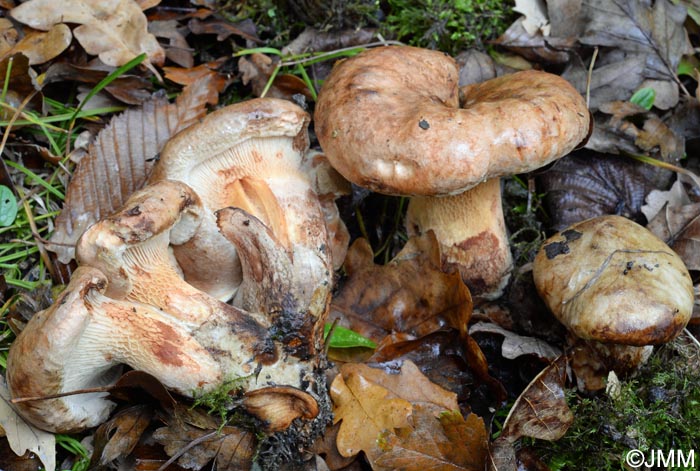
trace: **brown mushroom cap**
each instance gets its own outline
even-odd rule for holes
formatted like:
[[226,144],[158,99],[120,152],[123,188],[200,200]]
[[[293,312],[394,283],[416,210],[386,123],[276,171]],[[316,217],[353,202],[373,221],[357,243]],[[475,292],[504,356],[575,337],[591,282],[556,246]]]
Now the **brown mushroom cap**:
[[636,346],[651,345],[667,342],[679,334],[689,321],[694,303],[694,293],[691,278],[681,259],[662,241],[642,226],[620,216],[602,216],[577,223],[549,238],[541,248],[534,261],[533,275],[538,292],[554,315],[573,333],[581,339]]
[[589,129],[589,114],[583,98],[568,82],[559,76],[537,71],[521,72],[458,89],[458,71],[455,60],[440,52],[406,46],[373,48],[336,65],[321,89],[315,113],[315,129],[321,146],[334,167],[351,182],[381,193],[407,195],[442,195],[459,193],[489,178],[526,172],[540,167],[568,153],[586,137]]

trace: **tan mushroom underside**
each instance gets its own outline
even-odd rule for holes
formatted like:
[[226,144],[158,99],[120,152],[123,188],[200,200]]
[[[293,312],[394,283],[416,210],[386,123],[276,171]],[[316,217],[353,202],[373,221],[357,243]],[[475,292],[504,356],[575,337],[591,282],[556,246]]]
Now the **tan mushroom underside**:
[[580,222],[553,236],[546,241],[534,260],[533,275],[538,292],[554,315],[575,335],[583,339],[638,346],[664,343],[678,335],[690,319],[694,302],[693,284],[687,269],[680,258],[662,241],[645,228],[621,216],[603,216]]
[[315,129],[321,146],[334,167],[346,178],[356,184],[381,193],[407,195],[441,195],[458,193],[490,178],[521,173],[540,167],[569,152],[586,137],[589,127],[589,114],[580,94],[564,79],[556,75],[535,71],[521,72],[458,89],[458,69],[454,60],[443,53],[405,46],[374,48],[337,64],[321,89],[315,113]]

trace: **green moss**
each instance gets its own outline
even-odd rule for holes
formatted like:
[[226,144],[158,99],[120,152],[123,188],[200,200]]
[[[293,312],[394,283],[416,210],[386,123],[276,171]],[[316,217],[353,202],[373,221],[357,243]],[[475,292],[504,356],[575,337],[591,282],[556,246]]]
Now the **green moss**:
[[585,397],[572,393],[569,398],[576,420],[565,436],[557,442],[536,441],[533,446],[539,455],[554,470],[625,470],[624,458],[629,450],[638,449],[646,453],[652,450],[661,450],[666,453],[672,450],[680,450],[687,455],[694,449],[697,454],[700,441],[700,349],[684,336],[658,349],[649,361],[634,378],[622,381],[619,397],[613,398],[603,394],[593,397]]
[[508,27],[512,19],[512,3],[495,0],[459,0],[455,1],[439,0],[388,0],[389,12],[386,19],[387,32],[400,40],[415,46],[437,49],[454,55],[471,46],[482,46],[487,40],[496,38]]

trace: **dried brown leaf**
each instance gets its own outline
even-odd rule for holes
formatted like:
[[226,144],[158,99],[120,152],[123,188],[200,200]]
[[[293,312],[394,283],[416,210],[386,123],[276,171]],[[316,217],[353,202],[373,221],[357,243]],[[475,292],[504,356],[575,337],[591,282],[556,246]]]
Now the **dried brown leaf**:
[[216,469],[220,471],[244,471],[250,469],[256,446],[256,439],[252,433],[230,426],[224,426],[221,430],[213,429],[203,429],[178,421],[174,421],[169,426],[159,428],[154,432],[153,437],[156,441],[164,446],[166,453],[171,456],[179,455],[177,463],[184,468],[198,470],[214,459],[216,464]]
[[216,60],[201,64],[191,68],[169,67],[164,67],[165,77],[169,80],[181,85],[186,86],[201,80],[208,75],[213,84],[212,91],[214,100],[209,102],[214,105],[219,94],[224,91],[233,80],[233,76],[217,71],[221,67],[225,64],[228,58],[224,57]]
[[185,37],[188,32],[187,28],[175,20],[166,20],[164,21],[150,21],[148,27],[150,33],[159,38],[165,38],[169,40],[169,45],[164,47],[165,53],[168,59],[182,67],[189,68],[193,67],[194,63],[194,56],[193,58],[194,49],[189,46]]
[[659,0],[654,2],[633,0],[592,0],[585,3],[587,21],[580,41],[584,44],[592,46],[603,46],[619,48],[627,52],[637,52],[644,54],[645,70],[642,77],[660,79],[673,79],[682,55],[691,53],[692,49],[683,25],[686,17],[686,9],[682,5],[674,4],[668,0]]
[[254,25],[251,29],[251,24],[246,23],[236,24],[220,19],[212,17],[204,20],[193,18],[188,24],[190,31],[194,34],[217,34],[217,41],[223,41],[231,35],[235,35],[256,43],[262,42],[255,34],[255,30]]
[[413,418],[413,427],[396,431],[396,433],[384,432],[381,437],[379,447],[382,452],[370,457],[375,470],[423,471],[427,469],[434,470],[465,470],[480,471],[484,469],[487,449],[488,437],[483,420],[472,413],[464,419],[459,411],[441,412],[430,405],[414,405]]
[[97,55],[106,64],[113,66],[120,66],[142,53],[146,53],[149,64],[162,65],[165,55],[156,38],[147,31],[147,20],[138,4],[133,0],[115,0],[107,2],[96,2],[81,0],[64,0],[59,2],[54,0],[29,0],[9,12],[15,19],[36,29],[47,31],[54,25],[62,23],[76,23],[80,25],[72,31],[76,38],[89,54]]
[[679,255],[689,270],[700,270],[700,202],[678,206],[667,205],[648,223],[647,228],[664,241]]
[[441,270],[439,247],[432,231],[420,236],[411,238],[397,256],[387,265],[374,265],[372,249],[365,239],[358,239],[349,249],[345,263],[345,269],[349,276],[344,285],[332,302],[330,318],[339,317],[340,323],[376,341],[381,341],[388,333],[403,332],[418,336],[425,335],[451,323],[451,319],[459,319],[460,324],[468,323],[472,307],[471,296],[458,273],[447,274]]
[[[51,83],[66,81],[86,83],[91,89],[111,72],[112,68],[102,64],[81,66],[64,62],[56,62],[51,64],[44,75],[43,85],[45,86]],[[134,75],[125,74],[112,81],[105,89],[111,96],[124,103],[132,105],[140,105],[152,98],[153,85],[148,79]]]
[[390,391],[368,380],[356,373],[351,373],[344,379],[342,375],[337,375],[332,384],[330,392],[334,407],[334,423],[342,421],[336,444],[340,453],[343,457],[350,457],[362,451],[369,454],[377,450],[377,440],[382,432],[409,426],[409,419],[412,409],[411,403],[403,399],[397,398],[388,398]]
[[441,387],[429,380],[413,362],[409,360],[403,362],[399,374],[388,374],[382,370],[370,367],[364,364],[350,363],[342,365],[340,369],[342,375],[345,379],[354,373],[388,390],[392,396],[404,399],[412,403],[429,403],[441,408],[441,410],[459,410],[456,394]]
[[12,49],[8,54],[17,53],[21,53],[28,57],[30,65],[42,64],[56,57],[68,48],[72,40],[72,35],[69,28],[64,24],[55,24],[47,32],[37,31],[29,31]]
[[137,109],[130,109],[113,119],[107,127],[100,132],[89,148],[89,155],[82,160],[74,173],[67,191],[63,210],[56,220],[56,229],[50,240],[49,249],[56,252],[61,262],[68,263],[74,256],[74,244],[89,225],[119,208],[131,193],[143,186],[162,147],[171,136],[203,117],[206,112],[205,106],[211,95],[212,81],[207,78],[185,88],[174,104],[170,104],[163,96],[158,96]]
[[564,388],[567,375],[567,360],[565,356],[561,356],[536,376],[521,394],[512,407],[504,424],[501,436],[512,443],[524,436],[545,440],[557,440],[564,435],[573,421],[574,417],[566,402]]
[[587,150],[581,150],[561,159],[537,176],[538,190],[546,193],[545,204],[554,229],[561,230],[572,224],[588,218],[608,214],[619,214],[643,224],[644,218],[642,208],[645,196],[653,189],[667,187],[673,177],[672,172],[641,163],[621,156],[602,154]]
[[94,449],[91,460],[92,466],[108,464],[120,457],[124,457],[130,454],[151,422],[154,414],[150,406],[144,405],[136,405],[120,411],[108,421],[99,426],[95,433],[94,440]]

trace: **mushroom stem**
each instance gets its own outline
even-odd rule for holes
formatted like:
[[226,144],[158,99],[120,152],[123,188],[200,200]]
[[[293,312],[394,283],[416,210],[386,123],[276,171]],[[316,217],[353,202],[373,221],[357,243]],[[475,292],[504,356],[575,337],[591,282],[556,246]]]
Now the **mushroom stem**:
[[411,198],[406,215],[406,227],[409,235],[419,235],[433,229],[440,244],[444,268],[457,268],[475,299],[493,299],[500,296],[508,282],[513,264],[503,213],[502,204],[500,178],[493,178],[457,195],[438,197],[426,197],[418,196]]
[[[221,368],[206,349],[192,338],[187,329],[174,318],[154,307],[140,303],[113,300],[103,295],[108,283],[104,274],[92,267],[79,267],[74,273],[69,284],[51,308],[35,314],[11,347],[8,358],[7,379],[12,397],[38,396],[56,394],[108,385],[118,379],[121,363],[157,376],[166,386],[184,394],[191,394],[193,390],[211,387],[221,381]],[[28,420],[41,428],[55,432],[74,432],[103,423],[115,405],[106,398],[106,393],[88,393],[51,399],[23,402],[17,405],[18,410]]]

